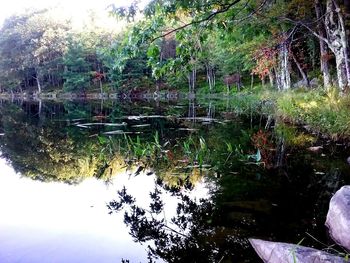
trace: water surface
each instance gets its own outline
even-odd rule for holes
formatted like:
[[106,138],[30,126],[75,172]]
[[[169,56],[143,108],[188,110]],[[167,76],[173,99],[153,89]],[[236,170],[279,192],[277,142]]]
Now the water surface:
[[299,243],[323,249],[319,242],[332,244],[326,233],[324,223],[330,196],[343,185],[350,183],[350,172],[346,160],[349,151],[346,146],[322,139],[319,135],[309,133],[301,127],[294,127],[272,119],[267,113],[272,113],[274,109],[266,110],[266,105],[251,105],[233,100],[218,100],[199,99],[172,101],[83,101],[43,102],[27,101],[1,102],[0,143],[1,158],[0,181],[0,262],[118,262],[129,260],[133,262],[146,262],[148,257],[157,262],[257,262],[258,260],[247,239],[253,237],[276,241]]

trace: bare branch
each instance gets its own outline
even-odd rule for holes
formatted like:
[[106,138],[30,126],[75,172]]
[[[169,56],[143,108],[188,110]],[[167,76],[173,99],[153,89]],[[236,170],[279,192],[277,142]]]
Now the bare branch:
[[321,40],[323,40],[328,46],[332,51],[334,50],[331,44],[327,38],[323,37],[317,33],[317,32],[312,29],[305,23],[301,21],[296,21],[286,17],[279,17],[284,20],[292,23],[296,25],[299,25],[307,29],[308,30],[315,36]]

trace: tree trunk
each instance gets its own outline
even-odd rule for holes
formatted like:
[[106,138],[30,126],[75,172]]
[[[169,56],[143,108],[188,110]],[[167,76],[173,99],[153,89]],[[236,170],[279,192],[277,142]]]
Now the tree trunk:
[[335,54],[336,60],[336,64],[338,83],[339,87],[342,93],[344,93],[348,84],[346,73],[346,68],[345,64],[346,57],[344,56],[344,52],[340,51],[342,50],[337,50],[339,51]]
[[189,93],[191,93],[192,89],[192,85],[191,72],[188,74],[188,81]]
[[192,91],[194,95],[195,92],[195,88],[197,76],[197,71],[195,66],[194,69],[192,71],[192,77],[193,75],[192,80]]
[[189,92],[190,94],[194,94],[195,92],[196,76],[196,68],[194,65],[194,67],[191,72],[190,72],[188,76]]
[[293,53],[291,53],[292,58],[295,64],[296,64],[299,71],[303,79],[304,84],[305,82],[306,87],[310,87],[310,82],[307,76],[307,75],[298,61]]
[[[98,79],[99,81],[99,85],[101,96],[103,93],[102,77],[100,75]],[[101,68],[99,64],[97,65],[98,73],[101,73]]]
[[191,117],[194,123],[196,120],[196,105],[195,105],[196,103],[194,98],[189,98],[189,105],[188,116],[190,119]]
[[216,79],[215,72],[213,69],[213,87],[215,87],[216,83]]
[[40,98],[38,103],[39,103],[38,107],[39,105],[38,110],[38,115],[40,120],[42,109],[42,101]]
[[321,5],[320,0],[315,0],[315,7],[317,19],[319,21],[318,26],[318,32],[321,37],[319,40],[320,44],[320,59],[321,69],[323,76],[324,88],[328,90],[330,88],[331,84],[331,80],[329,67],[328,58],[328,50],[326,44],[322,38],[326,38],[325,26],[321,18],[323,14],[322,8]]
[[41,84],[38,76],[35,78],[37,83],[38,93],[40,94],[42,89],[41,88]]
[[215,75],[213,67],[209,64],[211,63],[206,63],[207,79],[210,91],[212,91],[212,90],[215,86]]
[[348,40],[348,48],[350,45],[350,0],[344,0],[345,12],[345,16],[346,32]]
[[261,83],[263,88],[265,87],[265,77],[264,75],[261,79]]
[[346,32],[344,19],[336,0],[327,0],[326,4],[325,27],[328,37],[329,42],[329,46],[335,56],[339,90],[344,94],[350,82],[349,60],[348,51],[348,44]]
[[276,75],[277,83],[277,87],[279,91],[287,90],[291,88],[291,83],[290,74],[289,67],[290,69],[289,60],[289,53],[288,46],[286,41],[284,41],[284,42],[280,44],[278,58],[278,62]]
[[206,66],[206,74],[207,80],[209,87],[210,92],[212,89],[210,78],[209,65],[208,64],[204,65]]
[[211,119],[214,118],[215,110],[215,106],[213,106],[211,101],[210,100],[208,107],[207,114],[207,118]]
[[158,78],[156,81],[156,93],[159,94],[160,90],[160,81]]
[[271,87],[273,87],[275,83],[274,73],[273,69],[270,69],[268,72],[270,84]]

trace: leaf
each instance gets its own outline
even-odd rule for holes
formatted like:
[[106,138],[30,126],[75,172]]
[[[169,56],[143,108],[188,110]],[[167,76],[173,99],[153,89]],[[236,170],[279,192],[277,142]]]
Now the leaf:
[[156,59],[159,55],[160,54],[159,47],[155,45],[151,45],[148,49],[147,52],[147,56],[150,58],[155,58],[156,56]]
[[98,136],[99,143],[102,144],[106,144],[108,140],[107,139],[106,137],[102,136]]
[[198,140],[200,140],[200,146],[201,150],[205,150],[206,148],[206,143],[204,138],[202,137]]

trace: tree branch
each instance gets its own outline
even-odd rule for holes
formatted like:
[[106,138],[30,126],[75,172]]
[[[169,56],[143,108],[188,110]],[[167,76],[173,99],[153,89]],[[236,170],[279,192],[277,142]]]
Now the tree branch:
[[334,53],[334,50],[331,44],[327,38],[323,37],[316,32],[312,29],[305,23],[304,23],[301,21],[296,21],[286,17],[279,17],[286,21],[290,22],[296,25],[299,25],[307,29],[308,30],[315,36],[321,40],[323,40]]
[[[254,10],[248,15],[238,20],[233,20],[239,23],[244,21],[252,16],[256,14],[260,11],[261,11],[264,6],[267,2],[267,0],[263,0],[265,1],[262,1],[258,8]],[[248,5],[248,2],[250,1],[248,1],[246,5]]]
[[241,1],[242,0],[234,0],[233,2],[227,5],[223,8],[216,11],[212,13],[206,17],[202,19],[197,21],[193,21],[184,25],[171,30],[167,32],[152,39],[151,42],[153,42],[158,39],[169,35],[173,33],[186,28],[192,25],[199,24],[203,23],[203,22],[212,20],[215,16],[219,15],[219,14],[227,12],[229,9]]

